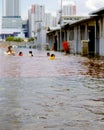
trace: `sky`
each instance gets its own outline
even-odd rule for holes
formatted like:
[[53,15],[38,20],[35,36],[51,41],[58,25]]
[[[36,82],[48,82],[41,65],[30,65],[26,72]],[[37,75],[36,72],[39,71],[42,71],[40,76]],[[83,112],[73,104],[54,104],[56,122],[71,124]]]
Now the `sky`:
[[[40,4],[45,5],[45,8],[46,12],[50,12],[54,15],[55,14],[57,10],[61,9],[61,6],[60,1],[62,1],[62,5],[68,4],[69,2],[75,4],[76,4],[77,8],[77,15],[87,15],[93,11],[98,9],[104,7],[104,0],[21,0],[21,10],[22,18],[26,19],[27,18],[28,10],[31,6],[33,4]],[[1,19],[2,9],[2,0],[0,0],[0,17]]]

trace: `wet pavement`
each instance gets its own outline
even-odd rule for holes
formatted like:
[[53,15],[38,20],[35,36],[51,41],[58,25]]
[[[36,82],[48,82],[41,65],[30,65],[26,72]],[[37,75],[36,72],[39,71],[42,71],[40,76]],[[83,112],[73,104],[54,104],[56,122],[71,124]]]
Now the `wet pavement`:
[[27,54],[29,50],[27,49],[23,49],[24,57],[14,56],[6,56],[1,51],[0,58],[0,130],[104,130],[104,78],[91,75],[88,74],[89,68],[87,65],[83,64],[89,59],[85,57],[82,57],[78,55],[69,55],[65,56],[63,53],[53,52],[56,56],[56,60],[49,60],[46,54],[48,52],[43,52],[32,50],[35,57],[28,57]]

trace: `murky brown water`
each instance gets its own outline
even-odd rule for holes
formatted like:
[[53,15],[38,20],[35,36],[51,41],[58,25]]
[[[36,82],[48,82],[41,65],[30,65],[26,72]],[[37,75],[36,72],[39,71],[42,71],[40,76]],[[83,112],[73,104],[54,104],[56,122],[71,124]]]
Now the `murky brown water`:
[[87,73],[88,69],[82,62],[86,61],[87,58],[75,55],[64,56],[63,54],[57,53],[55,52],[56,56],[56,60],[48,60],[48,57],[46,56],[46,52],[38,52],[33,50],[34,57],[27,57],[28,50],[23,49],[24,55],[23,57],[13,56],[7,56],[2,54],[1,51],[0,58],[0,130],[104,130],[104,78],[96,78],[87,75],[83,75],[83,73]]

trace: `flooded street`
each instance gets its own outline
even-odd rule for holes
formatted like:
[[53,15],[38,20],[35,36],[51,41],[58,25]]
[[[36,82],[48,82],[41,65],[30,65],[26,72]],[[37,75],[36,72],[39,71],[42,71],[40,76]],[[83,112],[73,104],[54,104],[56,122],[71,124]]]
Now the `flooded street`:
[[33,50],[34,57],[28,57],[27,54],[29,50],[24,48],[24,56],[21,57],[17,56],[8,56],[3,54],[1,50],[0,55],[0,130],[104,130],[104,78],[99,78],[88,75],[86,75],[89,69],[87,66],[82,63],[87,60],[88,58],[75,55],[70,55],[66,56],[62,53],[54,52],[56,56],[56,60],[49,60],[46,54],[48,52],[42,52]]

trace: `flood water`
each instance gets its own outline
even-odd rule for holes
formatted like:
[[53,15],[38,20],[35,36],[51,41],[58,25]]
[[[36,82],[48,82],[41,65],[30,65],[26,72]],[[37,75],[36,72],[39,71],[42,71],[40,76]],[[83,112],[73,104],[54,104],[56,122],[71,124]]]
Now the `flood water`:
[[34,57],[28,57],[27,54],[29,50],[27,49],[23,49],[24,56],[21,57],[17,56],[10,56],[4,55],[2,49],[0,52],[0,130],[104,130],[104,78],[96,78],[89,75],[84,75],[83,73],[88,71],[88,67],[81,63],[88,58],[75,55],[70,55],[66,56],[62,53],[54,52],[56,56],[56,60],[49,60],[45,52],[38,51],[34,49],[33,51]]

